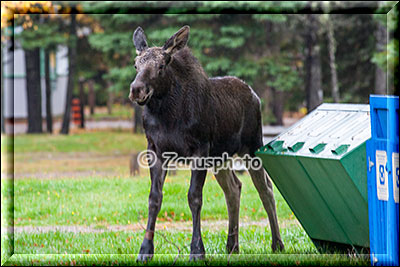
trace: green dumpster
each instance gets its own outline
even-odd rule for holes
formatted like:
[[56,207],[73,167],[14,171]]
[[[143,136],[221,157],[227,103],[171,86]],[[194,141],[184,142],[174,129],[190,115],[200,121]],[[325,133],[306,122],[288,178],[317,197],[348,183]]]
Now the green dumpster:
[[323,252],[334,251],[352,248],[357,250],[369,247],[369,236],[366,155],[366,140],[370,139],[370,124],[369,105],[343,104],[323,104],[294,125],[257,151],[256,155],[261,158],[264,167],[299,221],[316,246]]

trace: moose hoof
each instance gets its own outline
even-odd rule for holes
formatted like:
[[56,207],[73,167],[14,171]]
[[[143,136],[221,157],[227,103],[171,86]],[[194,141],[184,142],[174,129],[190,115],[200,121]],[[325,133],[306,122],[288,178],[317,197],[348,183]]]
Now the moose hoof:
[[282,241],[281,240],[277,240],[279,241],[274,242],[271,247],[274,253],[275,252],[280,251],[284,251],[284,245]]
[[205,260],[205,254],[190,254],[189,259],[189,261],[192,261]]
[[192,241],[191,246],[190,254],[189,259],[190,261],[203,260],[205,259],[205,252],[204,245],[201,239],[200,237],[200,239],[196,241]]
[[226,249],[227,249],[227,253],[230,254],[238,254],[239,252],[239,244],[237,243],[233,244],[227,244]]
[[139,254],[137,259],[136,262],[139,263],[146,263],[150,261],[151,261],[151,260],[153,256],[153,254]]
[[152,240],[144,239],[144,240],[141,246],[139,254],[137,260],[137,262],[141,262],[144,263],[149,261],[152,259],[154,252],[154,245]]

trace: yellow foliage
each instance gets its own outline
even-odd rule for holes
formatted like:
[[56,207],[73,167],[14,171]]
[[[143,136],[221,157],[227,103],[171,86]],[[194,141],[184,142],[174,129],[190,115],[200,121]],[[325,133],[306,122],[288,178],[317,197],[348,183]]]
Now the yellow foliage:
[[82,5],[81,4],[77,4],[76,6],[76,10],[80,13],[84,12],[83,11]]
[[73,10],[69,7],[65,7],[62,11],[63,14],[67,14],[71,13],[71,10]]
[[[51,1],[1,1],[1,27],[2,29],[9,26],[14,18],[18,18],[20,13],[25,15],[22,16],[26,20],[30,20],[30,16],[26,13],[44,13],[55,12]],[[25,24],[24,28],[27,27],[32,27],[32,23],[30,24]]]
[[96,24],[94,25],[93,26],[93,31],[96,33],[100,33],[104,32],[104,30],[100,25]]
[[301,109],[299,110],[301,114],[306,115],[308,110],[307,109],[306,107],[301,107],[303,108],[299,108]]

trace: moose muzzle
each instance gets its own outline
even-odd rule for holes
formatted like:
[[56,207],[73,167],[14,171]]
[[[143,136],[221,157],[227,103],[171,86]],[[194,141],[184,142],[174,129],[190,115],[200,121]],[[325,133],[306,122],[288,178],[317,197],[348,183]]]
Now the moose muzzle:
[[131,83],[130,87],[130,91],[129,98],[132,102],[136,102],[140,105],[144,105],[148,102],[151,97],[153,93],[153,89],[151,89],[148,87],[142,82],[135,79],[135,81]]

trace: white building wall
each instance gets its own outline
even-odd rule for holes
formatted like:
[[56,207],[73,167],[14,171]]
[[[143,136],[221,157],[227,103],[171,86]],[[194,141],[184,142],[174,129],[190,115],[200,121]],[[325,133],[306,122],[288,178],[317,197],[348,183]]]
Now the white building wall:
[[[25,75],[25,54],[23,50],[21,49],[15,49],[14,52],[14,58],[13,63],[14,61],[13,68],[14,72],[13,70],[14,75],[18,77],[21,76]],[[13,62],[10,59],[9,63]],[[9,56],[12,58],[12,55]],[[12,52],[8,53],[11,54]]]
[[56,71],[57,75],[62,75],[60,76],[68,75],[68,48],[65,46],[58,46],[57,50],[56,59],[57,64],[56,65]]
[[[12,60],[12,52],[8,53],[3,53],[4,57],[3,61],[5,62],[4,69],[4,91],[5,105],[4,114],[5,118],[27,118],[27,95],[26,88],[25,65],[24,51],[21,49],[15,49],[14,54],[14,60]],[[56,69],[57,77],[55,81],[52,80],[52,100],[51,98],[52,112],[52,116],[59,116],[64,114],[68,74],[68,67],[67,48],[65,47],[59,46],[56,55]],[[46,112],[45,79],[41,77],[42,101],[42,116],[46,118]],[[12,69],[14,72],[14,78],[9,76],[13,74]]]

